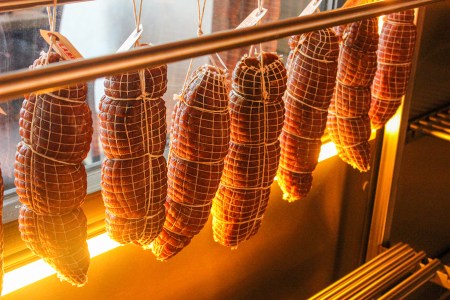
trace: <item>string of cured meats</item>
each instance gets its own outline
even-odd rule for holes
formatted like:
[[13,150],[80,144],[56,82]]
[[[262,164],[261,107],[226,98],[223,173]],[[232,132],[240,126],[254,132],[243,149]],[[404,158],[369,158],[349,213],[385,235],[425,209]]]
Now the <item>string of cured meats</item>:
[[167,215],[162,232],[154,242],[152,248],[154,253],[159,260],[167,260],[182,250],[204,226],[210,214],[211,204],[218,187],[224,165],[224,160],[229,148],[230,119],[228,109],[228,97],[226,77],[225,72],[216,66],[204,65],[194,71],[185,85],[181,94],[175,97],[179,100],[175,106],[172,117],[171,140],[168,167],[168,194],[166,203]]
[[[25,96],[20,113],[20,133],[22,140],[18,145],[15,166],[15,184],[19,200],[25,205],[20,209],[19,228],[22,238],[29,248],[56,269],[59,277],[79,287],[86,282],[89,263],[89,254],[86,241],[87,220],[80,207],[86,197],[86,173],[82,161],[87,155],[93,132],[91,112],[86,102],[87,85],[84,83],[65,87],[49,92],[35,93]],[[30,68],[37,68],[48,63],[60,62],[62,59],[58,54],[50,52],[48,56],[44,52]]]
[[166,142],[166,107],[162,97],[167,89],[167,65],[161,65],[132,72],[106,77],[104,82],[105,94],[101,99],[99,107],[100,131],[100,137],[106,158],[102,166],[102,194],[106,211],[106,230],[111,238],[122,244],[133,243],[144,247],[149,245],[161,231],[165,218],[164,202],[167,192],[167,172],[166,161],[163,155]]
[[234,247],[256,234],[259,228],[269,200],[270,188],[277,171],[280,155],[280,144],[278,139],[281,133],[284,117],[284,107],[282,97],[286,89],[286,70],[278,55],[271,53],[263,53],[258,57],[250,57],[244,56],[235,67],[233,74],[232,90],[230,94],[231,137],[229,152],[225,160],[225,165],[219,188],[212,206],[214,239],[223,245]]
[[369,113],[372,125],[376,129],[383,127],[390,118],[394,115],[401,103],[402,98],[405,93],[409,79],[411,67],[411,63],[416,41],[416,27],[414,23],[414,10],[408,10],[387,15],[384,19],[378,46],[378,65],[372,87],[372,98]]
[[330,105],[327,123],[330,138],[335,144],[340,157],[345,161],[362,172],[368,171],[370,167],[370,146],[368,142],[371,132],[370,120],[368,114],[371,98],[370,87],[376,71],[378,38],[377,19],[371,18],[349,24],[345,28],[342,33],[340,45],[340,52],[338,62],[337,82],[333,98]]
[[281,157],[277,175],[279,184],[284,194],[283,198],[289,201],[294,201],[306,197],[312,186],[312,173],[317,165],[321,144],[321,139],[326,126],[328,110],[335,86],[339,48],[338,39],[332,29],[325,29],[290,38],[291,51],[288,60],[288,71],[287,90],[284,97],[285,109],[286,109],[284,125],[280,138],[281,144]]

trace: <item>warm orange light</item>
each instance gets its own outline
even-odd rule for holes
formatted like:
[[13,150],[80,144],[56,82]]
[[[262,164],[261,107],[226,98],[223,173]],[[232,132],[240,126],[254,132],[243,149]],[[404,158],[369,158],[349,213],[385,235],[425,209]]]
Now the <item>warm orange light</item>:
[[401,115],[402,110],[400,107],[391,119],[386,123],[385,128],[385,133],[388,134],[398,134],[399,128],[400,127]]
[[[55,270],[52,268],[41,259],[6,273],[4,276],[3,296],[45,278],[55,274]],[[105,233],[87,240],[91,258],[109,251],[121,245],[111,240],[106,233]],[[335,156],[337,155],[337,150],[335,144],[332,142],[327,142],[322,145],[318,161],[320,162]],[[398,129],[400,118],[399,111],[386,126],[387,131],[396,128]],[[372,130],[372,134],[370,139],[374,139],[375,137],[376,130]],[[275,176],[275,181],[278,179]]]
[[318,160],[318,162],[320,162],[337,155],[337,150],[335,144],[332,142],[328,142],[322,145]]
[[381,34],[382,29],[384,22],[384,18],[385,16],[383,15],[381,16],[379,16],[378,19],[378,33]]
[[[5,295],[26,286],[34,283],[40,280],[55,274],[55,270],[41,259],[16,269],[9,272],[5,273],[4,278],[2,295]],[[111,240],[106,233],[92,238],[87,241],[91,258],[92,258],[101,254],[109,251],[121,245]]]

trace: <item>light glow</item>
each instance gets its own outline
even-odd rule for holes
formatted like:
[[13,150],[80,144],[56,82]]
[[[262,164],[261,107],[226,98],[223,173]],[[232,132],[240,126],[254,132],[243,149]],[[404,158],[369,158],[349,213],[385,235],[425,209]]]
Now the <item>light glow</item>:
[[327,142],[321,146],[321,150],[319,155],[318,162],[320,162],[332,157],[338,154],[335,144],[332,142]]
[[[38,260],[4,274],[3,289],[2,295],[3,296],[19,289],[55,274],[56,274],[55,270],[41,259]],[[99,255],[118,247],[120,244],[110,239],[106,233],[105,233],[92,238],[87,241],[91,258]]]
[[[43,279],[56,274],[55,270],[41,259],[8,272],[4,276],[4,282],[2,296],[12,292]],[[106,232],[105,233],[92,238],[87,241],[91,258],[95,257],[118,247],[120,244],[110,239]],[[335,145],[332,141],[322,144],[318,162],[321,162],[337,155],[338,153]],[[400,121],[399,111],[388,123],[386,126],[386,131],[391,131],[396,132],[398,129]],[[372,130],[370,140],[374,139],[375,137],[376,130]],[[275,177],[275,181],[279,178]]]
[[400,126],[401,118],[402,107],[400,107],[391,119],[387,122],[385,126],[385,130],[386,134],[394,134],[394,135],[398,134]]

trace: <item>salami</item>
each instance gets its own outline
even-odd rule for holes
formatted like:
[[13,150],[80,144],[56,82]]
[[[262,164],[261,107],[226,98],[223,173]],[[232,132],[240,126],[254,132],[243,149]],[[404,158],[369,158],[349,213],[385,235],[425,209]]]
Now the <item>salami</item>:
[[133,243],[147,248],[161,231],[165,218],[164,202],[167,192],[167,174],[166,161],[163,155],[166,142],[166,107],[162,98],[167,89],[167,66],[163,65],[136,71],[107,77],[104,82],[105,94],[102,98],[99,105],[100,137],[106,158],[102,165],[102,195],[106,209],[106,230],[111,238],[122,244]]
[[372,86],[372,99],[369,114],[373,128],[377,129],[383,127],[386,123],[395,113],[400,105],[408,84],[410,74],[412,57],[414,52],[416,37],[416,27],[414,23],[414,10],[408,10],[387,15],[384,20],[379,41],[378,50],[377,70],[375,76]]
[[231,136],[229,152],[225,160],[225,165],[219,188],[212,206],[214,240],[223,245],[233,247],[255,235],[259,228],[269,200],[270,188],[277,171],[280,155],[280,144],[278,139],[282,129],[284,117],[284,107],[282,97],[286,89],[286,70],[278,55],[271,53],[264,53],[258,57],[243,57],[236,66],[233,73],[232,90],[230,94]]
[[230,124],[228,109],[228,98],[226,77],[224,71],[214,66],[204,65],[194,71],[185,85],[181,94],[175,97],[178,101],[174,109],[172,117],[171,140],[168,167],[168,193],[166,202],[167,216],[162,232],[152,245],[152,249],[158,260],[167,260],[181,251],[204,226],[208,219],[210,212],[212,200],[218,187],[224,165],[224,159],[228,151]]
[[[80,207],[86,197],[86,173],[82,162],[88,153],[93,131],[91,112],[86,101],[87,87],[84,82],[51,91],[27,95],[22,105],[19,122],[22,141],[18,145],[15,166],[15,179],[16,191],[23,206],[20,211],[19,228],[22,238],[29,248],[56,269],[59,277],[76,286],[82,286],[86,283],[89,263],[89,254],[86,241],[86,218]],[[55,53],[43,54],[36,60],[31,68],[38,68],[47,62],[52,63],[60,61],[61,57]]]
[[325,131],[328,109],[335,86],[339,48],[338,39],[332,29],[325,29],[299,36],[295,36],[290,39],[291,51],[289,55],[287,90],[284,97],[285,109],[286,109],[284,125],[280,138],[281,144],[281,156],[279,168],[277,173],[278,183],[284,194],[283,198],[289,201],[294,201],[306,197],[312,186],[312,173],[316,167],[321,145],[321,138]]
[[362,172],[370,170],[370,146],[368,142],[371,132],[370,120],[368,114],[371,100],[370,87],[375,74],[377,62],[377,56],[376,52],[378,44],[377,19],[373,18],[352,23],[346,26],[343,31],[338,62],[337,82],[333,98],[331,102],[327,119],[327,126],[331,140],[335,143],[340,157],[346,162]]

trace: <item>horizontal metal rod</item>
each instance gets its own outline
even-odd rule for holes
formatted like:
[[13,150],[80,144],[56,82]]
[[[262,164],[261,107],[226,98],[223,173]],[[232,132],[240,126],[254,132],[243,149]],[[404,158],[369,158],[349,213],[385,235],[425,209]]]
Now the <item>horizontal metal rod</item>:
[[432,121],[430,117],[429,120],[421,120],[417,123],[421,124],[418,126],[422,126],[430,128],[432,130],[436,130],[448,133],[450,134],[450,127],[439,125],[441,124]]
[[429,281],[436,276],[437,271],[443,267],[439,260],[434,259],[426,265],[390,290],[378,299],[383,300],[404,299],[413,292]]
[[412,250],[407,244],[399,243],[393,247],[378,255],[374,258],[361,266],[355,270],[329,286],[309,299],[310,300],[324,299],[331,298],[335,294],[353,283],[380,266],[380,265],[384,265],[389,261],[396,257],[400,254],[406,252],[411,252],[412,254]]
[[411,125],[410,123],[410,128],[413,130],[421,132],[427,135],[430,135],[436,137],[440,139],[445,140],[450,142],[450,135],[449,133],[437,130],[430,129],[421,125],[416,123],[412,123]]
[[16,71],[7,73],[0,77],[0,102],[31,92],[93,79],[107,75],[130,71],[146,67],[173,62],[240,47],[281,38],[295,34],[299,34],[386,14],[439,2],[445,0],[414,0],[406,1],[383,1],[350,8],[327,11],[302,17],[296,17],[247,28],[224,31],[192,39],[185,40],[149,47],[142,47],[122,53],[117,53],[94,58],[63,62],[37,69]]
[[367,286],[372,284],[400,265],[401,265],[416,254],[412,251],[404,253],[398,255],[392,260],[387,261],[386,263],[373,270],[369,273],[355,282],[338,293],[333,295],[330,299],[348,299],[354,295],[360,292]]
[[450,122],[446,120],[445,119],[445,118],[438,116],[430,116],[429,119],[430,120],[441,125],[446,126],[447,130],[450,130]]
[[[52,6],[54,2],[53,0],[15,0],[11,1],[7,0],[4,0],[0,1],[0,12],[4,12],[29,8],[47,6]],[[57,5],[67,4],[70,3],[78,2],[93,1],[91,0],[58,0]]]
[[349,298],[341,298],[344,299],[354,300],[367,299],[374,299],[377,294],[379,294],[390,287],[409,273],[419,266],[419,262],[427,256],[423,251],[421,251],[399,265],[374,282],[368,285],[365,285],[364,289],[360,291],[356,294]]

